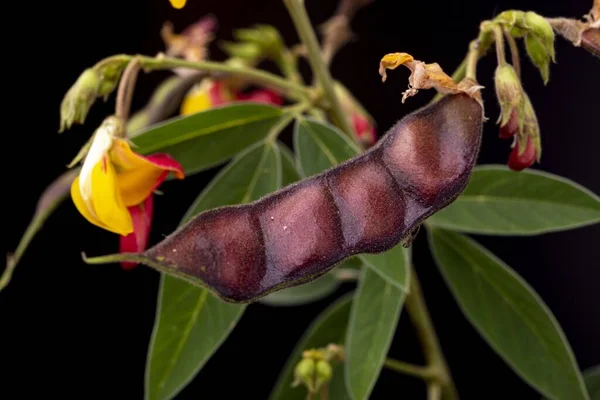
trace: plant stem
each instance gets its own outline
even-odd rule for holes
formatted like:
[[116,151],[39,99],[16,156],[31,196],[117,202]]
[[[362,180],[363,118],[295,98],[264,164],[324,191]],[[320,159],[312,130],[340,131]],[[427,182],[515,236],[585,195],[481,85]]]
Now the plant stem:
[[387,358],[384,362],[385,367],[394,371],[407,375],[415,377],[420,378],[427,381],[432,380],[440,380],[439,374],[437,371],[429,367],[420,366],[393,359]]
[[116,108],[115,115],[124,121],[128,120],[135,86],[139,70],[141,66],[138,58],[133,58],[128,64],[124,71],[120,81],[116,101]]
[[285,95],[299,95],[304,97],[313,98],[315,95],[314,90],[271,73],[257,69],[248,67],[228,65],[222,63],[205,61],[201,62],[188,61],[181,59],[163,56],[153,57],[139,55],[135,56],[129,55],[117,55],[105,59],[99,62],[96,66],[98,68],[104,64],[108,64],[112,62],[126,62],[136,57],[138,58],[142,67],[148,70],[163,70],[177,68],[186,68],[204,72],[214,75],[230,75],[245,79],[251,82],[271,88]]
[[[429,368],[433,369],[438,375],[440,379],[436,381],[429,382],[430,385],[436,382],[442,386],[441,388],[444,398],[448,400],[458,400],[458,395],[438,340],[435,331],[429,312],[427,308],[416,272],[412,266],[410,285],[410,289],[406,299],[405,304],[422,346]],[[429,388],[429,394],[434,389]]]
[[504,44],[504,37],[502,29],[499,25],[495,24],[492,27],[492,29],[494,34],[496,47],[497,62],[500,67],[506,65],[505,49]]
[[337,121],[338,127],[351,138],[355,141],[357,140],[353,134],[348,120],[344,114],[339,100],[335,92],[332,78],[326,65],[321,55],[321,50],[315,33],[311,24],[305,8],[303,0],[283,0],[293,21],[299,36],[305,47],[308,55],[309,62],[316,77],[317,78],[326,98],[330,104],[333,115]]
[[507,30],[503,27],[503,32],[506,39],[508,43],[511,56],[511,62],[514,69],[518,77],[520,78],[520,59],[517,44],[513,36],[511,36]]
[[37,203],[36,210],[14,253],[7,255],[6,266],[0,277],[0,292],[9,284],[16,267],[36,233],[41,230],[46,220],[61,203],[67,198],[71,184],[79,172],[79,168],[68,170],[57,178],[45,189]]
[[467,55],[466,62],[465,73],[465,77],[474,81],[477,81],[476,76],[477,64],[479,60],[480,54],[478,47],[478,42],[479,41],[475,40],[470,43],[469,47],[469,51]]
[[441,386],[438,382],[433,382],[428,385],[427,390],[427,396],[428,400],[440,400],[442,395]]

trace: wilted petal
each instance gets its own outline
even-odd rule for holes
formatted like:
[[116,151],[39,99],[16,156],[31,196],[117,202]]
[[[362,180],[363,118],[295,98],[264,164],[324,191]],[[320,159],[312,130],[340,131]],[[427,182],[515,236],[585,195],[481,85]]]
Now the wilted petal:
[[439,93],[446,94],[450,94],[465,93],[472,97],[482,87],[471,85],[464,87],[462,86],[445,73],[438,63],[427,64],[421,61],[414,59],[410,54],[404,53],[391,53],[384,56],[380,61],[379,72],[382,77],[382,81],[387,80],[386,69],[395,69],[399,66],[404,65],[412,72],[409,78],[409,89],[403,92],[402,103],[408,97],[413,96],[417,93],[419,89],[426,89],[435,88]]

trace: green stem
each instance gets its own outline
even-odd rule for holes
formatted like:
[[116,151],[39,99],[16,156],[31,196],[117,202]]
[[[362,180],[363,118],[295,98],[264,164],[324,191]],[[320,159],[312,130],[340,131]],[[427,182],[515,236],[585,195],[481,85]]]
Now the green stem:
[[339,100],[335,92],[332,78],[328,69],[322,57],[321,50],[315,33],[311,24],[305,8],[303,0],[283,0],[293,21],[299,36],[307,51],[309,62],[326,98],[330,104],[333,115],[337,121],[337,124],[340,129],[356,142],[357,140],[353,134],[352,129],[348,120],[344,114]]
[[465,77],[474,81],[477,81],[476,76],[477,64],[479,60],[480,54],[478,47],[478,41],[475,40],[470,43],[469,50],[468,55],[467,53],[465,72]]
[[129,114],[134,91],[140,66],[139,58],[134,57],[128,64],[123,73],[120,82],[117,94],[115,110],[115,115],[122,120],[125,121],[129,118]]
[[399,373],[415,377],[420,378],[427,381],[439,379],[439,374],[433,369],[429,367],[420,366],[393,359],[387,358],[384,362],[385,367]]
[[511,55],[511,62],[514,69],[518,77],[520,78],[520,60],[519,53],[516,41],[512,35],[503,27],[503,32],[508,44]]
[[497,24],[493,24],[492,29],[495,39],[496,48],[497,62],[500,67],[506,65],[505,49],[504,42],[504,35],[502,29],[502,27]]
[[421,343],[428,366],[438,374],[440,380],[430,382],[430,384],[436,383],[442,385],[442,392],[445,399],[450,400],[458,400],[458,395],[438,340],[435,331],[429,312],[427,308],[416,272],[412,266],[411,269],[410,289],[405,302],[406,309],[417,332],[417,335]]
[[38,201],[35,213],[31,220],[14,253],[8,255],[6,266],[0,278],[0,292],[9,284],[14,271],[25,251],[34,237],[42,228],[44,223],[57,207],[67,198],[71,184],[79,172],[79,168],[69,170],[61,175],[50,184],[44,191]]
[[124,62],[131,61],[134,57],[138,58],[142,67],[148,70],[163,70],[177,68],[186,68],[208,73],[230,75],[245,79],[254,83],[268,87],[278,91],[286,95],[298,95],[312,99],[315,95],[313,90],[302,85],[265,71],[248,67],[228,65],[222,63],[205,61],[201,62],[194,62],[176,58],[164,57],[165,56],[158,57],[123,55],[117,55],[105,59],[99,62],[95,67],[100,68],[105,64],[113,62]]

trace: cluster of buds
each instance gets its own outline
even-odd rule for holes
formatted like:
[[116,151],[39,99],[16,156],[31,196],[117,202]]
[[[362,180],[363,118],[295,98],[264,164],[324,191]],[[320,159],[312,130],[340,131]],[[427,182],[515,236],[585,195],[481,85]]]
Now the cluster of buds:
[[507,164],[511,170],[520,171],[529,167],[535,162],[539,162],[541,157],[541,146],[539,126],[535,112],[529,98],[522,87],[520,80],[512,66],[507,64],[497,66],[495,77],[495,85],[497,98],[501,109],[499,120],[499,138],[504,139],[513,139],[512,148]]
[[302,353],[302,358],[295,367],[293,387],[304,385],[310,394],[316,393],[326,388],[326,384],[331,380],[333,373],[332,362],[343,362],[344,358],[344,351],[343,347],[334,344],[330,344],[325,348],[307,350]]

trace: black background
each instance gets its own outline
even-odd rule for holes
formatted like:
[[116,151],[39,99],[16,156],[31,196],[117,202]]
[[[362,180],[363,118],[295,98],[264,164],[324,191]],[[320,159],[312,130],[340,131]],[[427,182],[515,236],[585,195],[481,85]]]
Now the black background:
[[[25,399],[34,393],[71,398],[113,398],[142,399],[146,350],[154,319],[158,274],[145,267],[127,273],[115,265],[86,266],[80,259],[81,250],[93,255],[113,253],[118,249],[117,237],[84,221],[68,199],[48,221],[26,253],[8,288],[0,294],[0,362],[3,398]],[[279,28],[289,44],[297,42],[293,27],[280,0],[259,1],[193,0],[182,10],[172,9],[167,0],[98,1],[16,2],[3,8],[5,21],[15,20],[15,27],[4,24],[4,66],[5,108],[2,150],[5,172],[3,181],[5,252],[14,250],[32,214],[39,194],[63,169],[113,106],[112,100],[94,107],[85,126],[57,135],[60,99],[82,70],[105,57],[119,53],[154,54],[164,49],[158,33],[164,20],[173,20],[177,32],[207,12],[219,17],[218,38],[230,39],[232,28],[267,22]],[[350,88],[376,118],[381,133],[405,114],[429,101],[433,93],[423,91],[402,105],[399,98],[406,85],[407,70],[395,71],[384,86],[377,72],[379,57],[388,52],[405,51],[427,62],[437,62],[450,73],[464,56],[467,44],[477,33],[479,22],[509,8],[530,9],[547,16],[580,17],[590,9],[592,1],[377,1],[357,14],[353,26],[360,39],[342,50],[332,65],[334,75]],[[600,363],[600,277],[599,260],[600,225],[527,238],[475,237],[514,268],[537,290],[561,323],[582,369]],[[552,66],[550,84],[544,87],[536,69],[524,61],[523,79],[540,120],[544,150],[542,164],[534,167],[572,179],[599,194],[600,188],[598,151],[600,144],[598,125],[600,60],[562,40],[557,38],[557,64]],[[299,308],[275,309],[260,305],[251,305],[228,340],[179,398],[266,398],[294,344],[315,315],[340,293],[352,288],[348,285],[326,300]],[[490,349],[463,317],[432,262],[423,233],[414,245],[415,261],[443,347],[463,399],[539,399]],[[165,195],[156,197],[152,244],[174,229],[190,204],[217,169],[162,186]],[[488,121],[479,163],[504,163],[509,153],[509,142],[497,139],[497,107],[492,94],[493,53],[480,63],[479,78],[484,87]],[[423,383],[384,370],[372,398],[424,399]],[[407,318],[403,314],[391,351],[393,357],[420,362],[420,351]],[[140,77],[133,107],[142,106],[165,72]],[[322,24],[334,10],[336,1],[306,0],[312,21]],[[213,45],[212,58],[223,59],[223,54]]]

